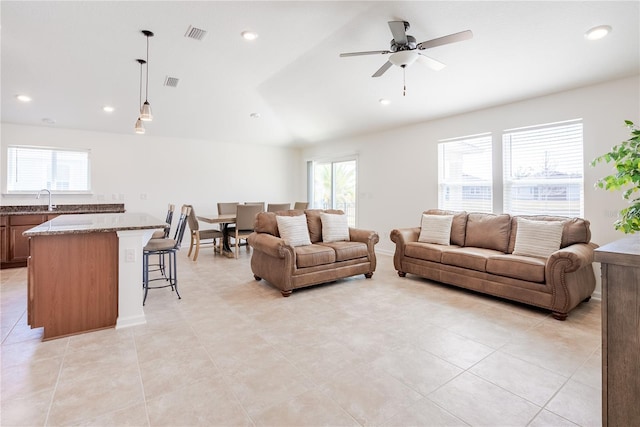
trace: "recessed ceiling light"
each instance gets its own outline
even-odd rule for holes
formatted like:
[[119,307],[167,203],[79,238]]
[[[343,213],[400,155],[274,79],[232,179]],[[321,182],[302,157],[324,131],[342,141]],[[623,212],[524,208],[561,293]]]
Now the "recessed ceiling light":
[[114,107],[106,105],[106,106],[103,107],[103,111],[109,113],[113,112],[115,110]]
[[256,119],[260,118],[261,116],[261,114],[256,112],[254,112],[250,114],[249,117]]
[[16,95],[16,99],[17,99],[22,102],[29,102],[33,99],[32,98],[26,95],[20,94],[18,95]]
[[612,30],[611,26],[605,25],[600,25],[602,26],[597,26],[588,30],[585,34],[585,38],[589,40],[598,40],[603,38],[609,34]]
[[258,34],[254,32],[250,31],[243,31],[241,34],[242,37],[246,40],[255,40],[258,36]]
[[379,98],[379,103],[384,106],[388,105],[392,102],[388,99],[382,98],[380,100]]

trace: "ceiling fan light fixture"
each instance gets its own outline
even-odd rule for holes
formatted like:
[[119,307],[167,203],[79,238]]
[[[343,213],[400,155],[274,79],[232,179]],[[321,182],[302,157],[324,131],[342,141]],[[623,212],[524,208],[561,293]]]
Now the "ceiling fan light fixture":
[[417,52],[409,50],[402,51],[396,52],[390,55],[389,60],[392,64],[400,67],[404,67],[409,66],[414,63],[417,59],[419,55]]
[[585,34],[585,38],[589,40],[597,40],[601,39],[605,37],[612,31],[612,27],[608,25],[601,25],[592,28],[588,30]]
[[26,103],[31,101],[33,99],[27,95],[22,94],[18,94],[17,96],[16,94],[16,99],[19,101]]
[[380,98],[378,101],[382,106],[386,106],[390,104],[392,102],[388,99],[384,98]]

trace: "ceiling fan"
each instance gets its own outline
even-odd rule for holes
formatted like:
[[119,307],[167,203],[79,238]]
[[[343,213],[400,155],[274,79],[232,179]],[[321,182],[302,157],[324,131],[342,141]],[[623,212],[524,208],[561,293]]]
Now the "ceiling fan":
[[405,21],[389,21],[388,24],[393,36],[391,41],[389,50],[368,51],[345,53],[341,53],[339,57],[344,57],[368,55],[383,54],[381,55],[391,54],[389,58],[371,77],[381,77],[393,64],[404,69],[408,66],[419,60],[431,68],[437,71],[442,69],[446,66],[441,62],[422,54],[419,50],[424,50],[443,45],[467,40],[473,37],[472,31],[467,30],[419,43],[416,43],[416,38],[406,33],[410,26],[409,22]]

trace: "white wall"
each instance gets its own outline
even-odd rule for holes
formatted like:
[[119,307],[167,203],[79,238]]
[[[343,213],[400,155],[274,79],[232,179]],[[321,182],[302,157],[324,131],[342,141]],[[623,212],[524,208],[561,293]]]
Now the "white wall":
[[[624,120],[628,119],[640,124],[640,75],[606,83],[432,121],[375,134],[343,139],[304,148],[302,156],[303,161],[329,157],[334,153],[340,154],[358,153],[358,227],[377,230],[381,238],[376,250],[391,253],[395,248],[388,235],[393,228],[418,226],[421,213],[425,209],[437,207],[437,142],[442,139],[488,132],[493,132],[495,149],[501,151],[501,134],[504,129],[582,118],[584,126],[585,194],[585,218],[591,221],[592,241],[602,245],[622,237],[622,233],[615,231],[612,225],[617,212],[626,205],[620,194],[594,189],[593,185],[598,178],[610,173],[610,166],[600,165],[594,168],[589,165],[590,161],[629,137],[628,129],[624,127]],[[494,168],[500,165],[499,151],[494,157]]]
[[[164,219],[167,204],[193,204],[198,213],[217,213],[216,202],[237,201],[291,202],[305,199],[304,187],[295,182],[298,176],[303,175],[298,149],[255,145],[246,145],[198,140],[104,133],[36,126],[27,126],[3,123],[1,128],[2,164],[2,190],[6,189],[6,147],[11,144],[48,146],[91,149],[92,181],[93,195],[54,195],[54,203],[60,204],[91,203],[124,203],[128,212],[147,212]],[[23,196],[10,196],[3,194],[1,198],[2,205],[21,205],[46,203],[46,197],[35,201],[35,195]]]

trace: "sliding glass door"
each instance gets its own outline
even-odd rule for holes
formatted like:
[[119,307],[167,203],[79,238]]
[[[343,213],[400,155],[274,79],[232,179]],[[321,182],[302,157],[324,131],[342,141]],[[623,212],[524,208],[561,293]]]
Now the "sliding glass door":
[[343,210],[348,217],[349,225],[355,228],[356,224],[356,183],[357,179],[356,160],[351,158],[351,160],[329,161],[316,161],[310,162],[309,175],[310,173],[309,182],[313,183],[311,187],[312,195],[312,207],[322,209],[338,209]]

